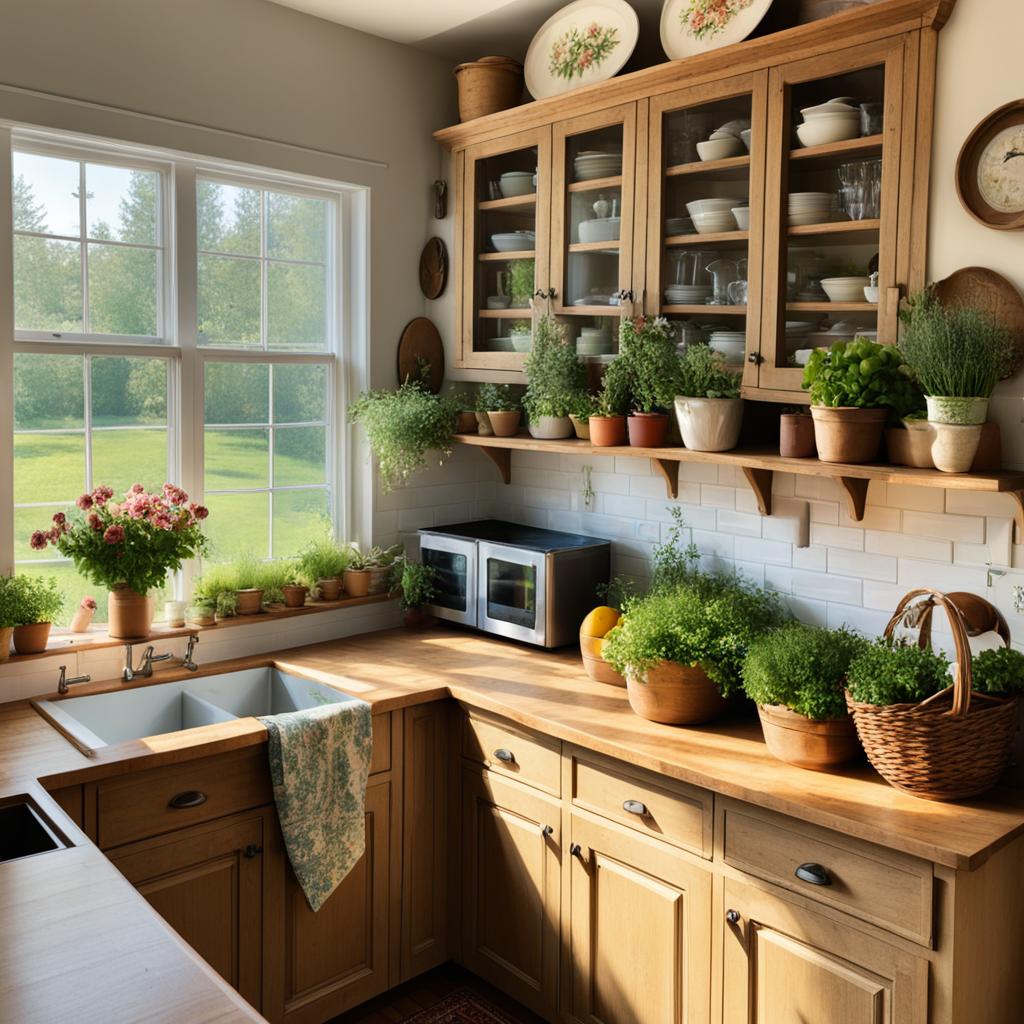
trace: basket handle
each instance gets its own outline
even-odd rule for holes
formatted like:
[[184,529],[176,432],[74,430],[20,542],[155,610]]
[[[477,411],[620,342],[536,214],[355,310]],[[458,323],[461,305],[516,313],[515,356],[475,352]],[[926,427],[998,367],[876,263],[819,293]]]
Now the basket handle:
[[956,654],[951,717],[961,718],[966,715],[970,705],[973,682],[971,654],[968,634],[963,616],[958,607],[941,592],[925,587],[908,592],[900,601],[884,632],[885,638],[891,638],[893,632],[902,619],[908,607],[920,598],[926,598],[928,606],[921,621],[921,632],[919,636],[919,646],[928,646],[930,641],[930,606],[938,605],[945,611],[951,627]]

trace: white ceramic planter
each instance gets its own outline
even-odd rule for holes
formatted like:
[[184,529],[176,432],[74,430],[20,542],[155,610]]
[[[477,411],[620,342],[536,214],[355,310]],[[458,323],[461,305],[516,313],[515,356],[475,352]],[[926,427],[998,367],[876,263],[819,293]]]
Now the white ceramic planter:
[[941,423],[933,423],[934,437],[931,449],[931,456],[936,468],[945,473],[965,473],[969,471],[977,453],[983,428],[982,424],[964,425]]
[[742,423],[743,407],[742,399],[737,398],[715,399],[677,396],[674,403],[676,415],[685,447],[695,451],[716,452],[734,449],[738,442]]
[[927,412],[928,420],[933,423],[942,423],[958,425],[974,425],[986,423],[989,399],[981,397],[926,396]]
[[531,436],[537,439],[555,440],[573,437],[575,432],[571,420],[568,416],[559,417],[549,416],[540,416],[536,422],[531,421],[528,428]]

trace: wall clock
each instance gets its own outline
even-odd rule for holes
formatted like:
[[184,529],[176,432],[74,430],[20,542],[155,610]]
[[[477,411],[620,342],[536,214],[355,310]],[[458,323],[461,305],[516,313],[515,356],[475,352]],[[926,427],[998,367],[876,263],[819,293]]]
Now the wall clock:
[[977,126],[966,141],[959,155],[956,168],[957,191],[962,204],[975,219],[992,228],[1002,230],[1024,229],[1024,100],[1016,100],[994,111]]

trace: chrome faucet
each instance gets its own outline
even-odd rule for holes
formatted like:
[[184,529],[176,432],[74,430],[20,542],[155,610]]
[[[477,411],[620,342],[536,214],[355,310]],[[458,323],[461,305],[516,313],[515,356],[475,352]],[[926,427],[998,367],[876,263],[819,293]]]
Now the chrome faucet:
[[137,678],[148,678],[153,675],[153,662],[169,660],[172,656],[170,652],[155,656],[153,645],[148,645],[144,650],[141,662],[137,668],[133,666],[133,644],[129,643],[125,645],[126,658],[125,665],[122,671],[122,681],[129,682]]
[[189,635],[186,651],[181,666],[191,672],[197,671],[198,666],[193,657],[195,648],[199,641],[199,636],[195,632]]
[[62,695],[67,694],[70,686],[91,681],[91,676],[86,674],[70,678],[65,674],[67,670],[66,665],[60,665],[59,670],[58,693]]

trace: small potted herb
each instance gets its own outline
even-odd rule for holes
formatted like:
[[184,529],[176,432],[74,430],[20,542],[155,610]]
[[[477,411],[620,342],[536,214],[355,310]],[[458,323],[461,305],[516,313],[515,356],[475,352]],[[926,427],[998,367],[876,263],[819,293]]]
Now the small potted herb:
[[736,448],[742,424],[743,405],[740,393],[741,373],[729,371],[720,355],[705,344],[692,344],[678,360],[675,377],[675,410],[684,446],[695,451],[715,452]]
[[403,549],[400,543],[385,549],[378,546],[371,547],[364,554],[354,542],[349,549],[348,562],[343,574],[344,588],[347,595],[353,597],[360,597],[388,592],[396,582],[395,576],[399,567]]
[[296,563],[292,562],[286,564],[286,575],[281,585],[281,589],[285,606],[289,608],[299,608],[304,607],[310,588],[303,580]]
[[252,556],[246,556],[236,562],[232,567],[235,574],[236,609],[237,615],[250,615],[260,613],[264,604],[263,576],[259,561]]
[[198,626],[213,626],[216,621],[216,603],[205,598],[198,598],[194,597],[186,609],[185,616],[187,624]]
[[569,415],[576,395],[585,387],[586,370],[576,354],[575,347],[568,342],[564,327],[548,315],[539,320],[533,348],[524,363],[527,385],[522,404],[528,418],[530,435],[539,439],[560,439],[572,436],[573,428]]
[[18,600],[19,584],[15,583],[16,578],[9,576],[0,576],[0,662],[5,662],[9,658],[14,628],[18,625]]
[[807,408],[785,409],[780,416],[780,456],[790,458],[809,458],[816,455],[813,420]]
[[635,319],[624,319],[620,327],[619,358],[626,362],[630,376],[631,409],[627,421],[630,446],[657,447],[665,442],[669,422],[668,415],[664,410],[671,407],[674,396],[673,381],[678,360],[676,341],[667,321],[663,318],[640,317]]
[[569,417],[571,421],[577,438],[581,440],[590,440],[590,427],[589,423],[590,417],[596,414],[598,407],[597,399],[586,391],[581,390],[573,397],[569,412]]
[[4,617],[13,619],[13,642],[15,653],[22,655],[43,653],[46,649],[53,622],[62,611],[64,600],[55,577],[39,577],[19,574],[11,578],[11,582],[6,586],[8,610]]
[[601,389],[596,398],[596,407],[589,419],[590,442],[597,447],[611,447],[624,445],[626,441],[626,421],[625,414],[629,407],[631,390],[631,375],[628,363],[619,355],[605,369],[601,383]]
[[742,669],[744,691],[756,703],[768,750],[780,760],[811,770],[824,770],[852,759],[862,750],[852,720],[846,708],[843,686],[850,663],[868,645],[866,640],[852,632],[793,623],[756,638],[750,645]]
[[213,564],[204,563],[201,576],[194,582],[192,602],[193,607],[213,606],[216,617],[223,619],[235,616],[238,612],[239,575],[235,566],[229,563]]
[[425,606],[431,604],[438,592],[439,571],[432,566],[405,560],[402,567],[400,604],[404,612],[404,622],[407,628],[416,629],[425,628],[435,624],[437,619],[423,611]]
[[295,568],[299,578],[308,586],[317,600],[332,601],[338,600],[341,594],[342,576],[349,563],[351,548],[340,545],[331,537],[325,536],[309,541],[301,551],[295,563]]
[[514,397],[511,385],[486,383],[479,388],[477,402],[478,413],[483,413],[493,434],[500,437],[515,436],[519,429],[521,414],[519,403]]
[[474,434],[478,432],[477,415],[475,409],[475,401],[467,392],[453,387],[449,392],[448,397],[456,410],[456,417],[455,434]]

